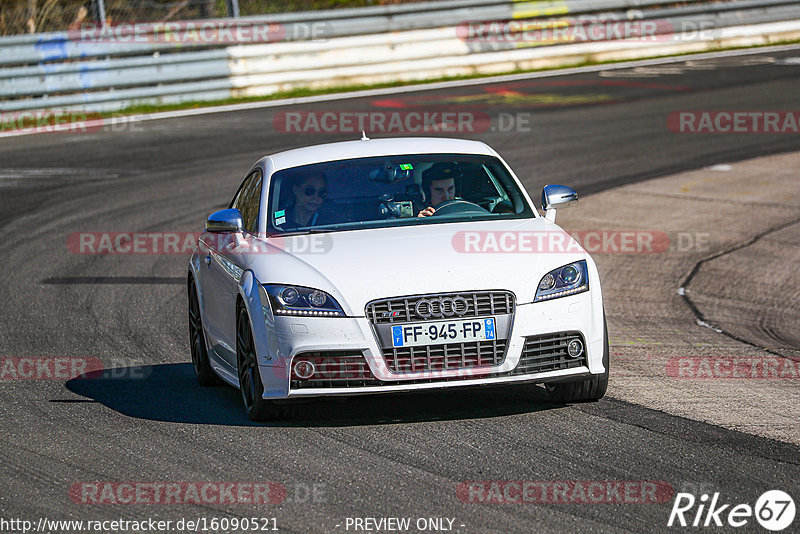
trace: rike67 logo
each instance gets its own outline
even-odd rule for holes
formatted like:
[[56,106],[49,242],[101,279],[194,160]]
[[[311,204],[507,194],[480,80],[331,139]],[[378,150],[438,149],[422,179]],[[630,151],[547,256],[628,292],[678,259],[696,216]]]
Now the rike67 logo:
[[792,525],[796,512],[795,502],[790,495],[780,490],[770,490],[762,494],[756,501],[754,506],[744,503],[735,505],[721,502],[719,492],[715,492],[712,496],[703,493],[698,500],[692,493],[677,493],[667,524],[668,527],[678,526],[685,527],[729,527],[738,528],[749,524],[753,518],[764,528],[771,531],[781,531]]

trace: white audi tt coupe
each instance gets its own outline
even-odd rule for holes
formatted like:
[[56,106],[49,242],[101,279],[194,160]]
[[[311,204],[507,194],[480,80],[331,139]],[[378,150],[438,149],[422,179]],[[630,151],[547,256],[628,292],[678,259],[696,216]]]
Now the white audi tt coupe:
[[317,145],[262,157],[249,171],[228,208],[210,215],[190,262],[188,277],[190,346],[193,364],[200,384],[227,383],[240,389],[247,414],[254,421],[280,417],[294,397],[351,395],[528,382],[543,384],[556,402],[593,401],[605,395],[609,372],[608,342],[599,277],[594,261],[568,234],[555,225],[555,208],[577,201],[577,193],[565,186],[546,186],[542,193],[544,216],[540,216],[517,177],[494,150],[482,142],[437,138],[403,138],[372,140]]

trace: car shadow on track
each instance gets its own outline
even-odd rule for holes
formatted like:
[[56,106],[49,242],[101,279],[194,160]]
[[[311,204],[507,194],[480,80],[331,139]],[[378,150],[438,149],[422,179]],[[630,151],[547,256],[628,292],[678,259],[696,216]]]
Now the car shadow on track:
[[489,386],[454,390],[338,398],[326,398],[293,402],[292,416],[286,420],[262,424],[251,422],[245,417],[238,390],[228,386],[206,387],[198,386],[191,363],[181,363],[110,369],[72,379],[65,384],[68,389],[127,416],[158,421],[181,423],[244,426],[284,426],[313,427],[350,426],[499,417],[554,409],[564,406],[551,403],[545,389],[531,385]]

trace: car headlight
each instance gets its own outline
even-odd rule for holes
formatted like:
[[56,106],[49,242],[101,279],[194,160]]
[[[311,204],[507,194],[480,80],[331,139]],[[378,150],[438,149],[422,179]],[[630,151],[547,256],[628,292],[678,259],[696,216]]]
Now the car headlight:
[[581,260],[558,268],[548,273],[540,280],[535,297],[534,302],[536,302],[558,298],[583,292],[589,290],[587,265],[585,260]]
[[313,316],[344,317],[345,315],[341,307],[335,299],[326,292],[317,289],[288,285],[279,285],[265,284],[263,286],[268,296],[271,307],[275,315],[294,316]]

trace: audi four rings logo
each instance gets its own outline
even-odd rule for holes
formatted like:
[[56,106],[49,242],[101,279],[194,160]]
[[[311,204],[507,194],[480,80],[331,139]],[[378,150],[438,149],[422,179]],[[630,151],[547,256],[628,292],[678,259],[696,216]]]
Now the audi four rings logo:
[[448,317],[465,315],[469,310],[469,303],[464,297],[442,297],[434,299],[422,299],[417,302],[415,306],[415,314],[423,319]]

